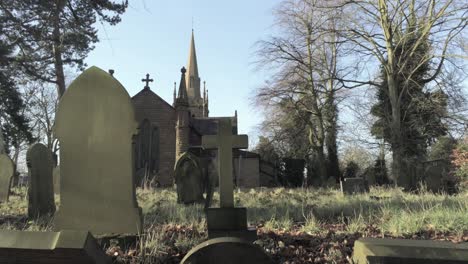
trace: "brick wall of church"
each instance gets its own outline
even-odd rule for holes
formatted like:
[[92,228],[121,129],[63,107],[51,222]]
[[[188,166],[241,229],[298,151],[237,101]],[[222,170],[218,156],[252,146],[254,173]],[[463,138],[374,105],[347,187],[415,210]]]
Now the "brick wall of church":
[[160,132],[160,137],[159,141],[160,149],[160,158],[158,180],[162,187],[168,187],[173,185],[174,181],[174,175],[173,171],[175,162],[175,152],[176,132],[175,134],[176,117],[175,110],[161,98],[149,90],[143,90],[132,98],[137,122],[140,123],[146,118],[151,122],[151,124],[158,127]]

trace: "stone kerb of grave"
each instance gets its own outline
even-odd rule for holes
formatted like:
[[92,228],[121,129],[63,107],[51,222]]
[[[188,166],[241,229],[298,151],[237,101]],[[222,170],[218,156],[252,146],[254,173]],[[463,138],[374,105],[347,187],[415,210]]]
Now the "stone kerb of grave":
[[392,263],[409,264],[423,264],[427,263],[450,264],[468,264],[468,244],[464,243],[458,244],[446,241],[415,240],[403,239],[389,239],[367,238],[361,238],[355,242],[352,260],[357,264],[388,264]]
[[129,235],[141,233],[142,223],[142,213],[136,201],[134,173],[132,159],[132,138],[137,131],[137,125],[130,97],[124,87],[114,78],[106,72],[96,67],[91,67],[74,80],[61,98],[56,116],[55,133],[60,141],[61,146],[60,155],[60,188],[61,204],[54,218],[54,229],[88,230],[94,235],[129,234]]
[[14,171],[14,165],[11,159],[5,154],[0,154],[0,203],[3,202],[8,202],[8,197],[9,199],[11,181],[13,177]]
[[274,264],[273,260],[258,246],[247,242],[242,239],[233,237],[221,237],[219,238],[211,239],[198,245],[188,252],[181,262],[181,264],[240,264],[238,263],[247,264]]
[[111,259],[102,251],[94,238],[89,232],[83,231],[79,231],[63,230],[59,232],[15,231],[16,230],[0,230],[0,263],[31,263],[54,264],[60,264],[64,263],[71,264],[104,264],[111,263]]

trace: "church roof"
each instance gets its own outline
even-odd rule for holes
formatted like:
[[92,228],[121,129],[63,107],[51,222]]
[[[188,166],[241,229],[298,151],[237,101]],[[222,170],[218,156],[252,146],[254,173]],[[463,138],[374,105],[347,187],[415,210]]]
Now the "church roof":
[[[222,117],[209,117],[207,118],[193,118],[191,124],[193,129],[200,135],[216,135],[218,132],[218,119]],[[233,126],[233,134],[237,134],[237,125],[235,122],[235,117],[231,117],[231,121]]]
[[155,93],[150,89],[146,88],[143,88],[143,89],[132,97],[132,101],[133,100],[138,97],[142,96],[147,97],[151,97],[155,100],[158,100],[164,103],[162,104],[165,105],[173,110],[175,110],[173,106],[168,103],[162,98]]

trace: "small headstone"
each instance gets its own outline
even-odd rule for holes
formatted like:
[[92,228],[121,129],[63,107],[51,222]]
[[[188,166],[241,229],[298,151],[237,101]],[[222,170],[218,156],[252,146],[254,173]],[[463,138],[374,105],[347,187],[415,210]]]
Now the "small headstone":
[[11,180],[13,179],[14,171],[14,165],[11,159],[5,154],[0,154],[0,203],[3,202],[7,202],[9,197],[10,191]]
[[54,195],[53,188],[53,177],[52,173],[53,163],[52,154],[48,148],[44,145],[39,143],[36,143],[29,148],[26,156],[29,175],[28,202],[28,214],[29,218],[34,218],[48,215],[52,215],[55,211]]
[[222,237],[209,240],[200,244],[188,252],[181,262],[181,264],[236,264],[240,263],[245,264],[274,264],[273,260],[258,246],[250,243],[248,243],[241,239],[232,237]]
[[355,241],[352,260],[357,264],[388,264],[392,263],[407,264],[423,264],[427,263],[450,264],[468,264],[468,244],[464,243],[457,244],[445,241],[417,240],[399,239],[362,238]]
[[53,186],[54,194],[60,194],[60,166],[58,166],[53,169]]
[[111,263],[111,259],[102,251],[93,236],[88,231],[79,231],[63,230],[59,232],[38,232],[7,230],[0,230],[0,263],[30,263],[53,264],[67,263],[74,264],[100,264]]
[[183,153],[178,159],[175,166],[175,181],[177,186],[177,190],[178,202],[183,204],[204,203],[204,198],[203,196],[204,190],[203,173],[200,160],[196,155],[188,151]]
[[61,98],[56,116],[55,132],[60,142],[60,186],[61,204],[54,218],[54,230],[70,229],[75,230],[88,230],[94,235],[127,234],[131,235],[141,233],[142,223],[142,213],[136,201],[134,172],[132,161],[132,136],[136,133],[137,125],[131,100],[125,88],[114,78],[104,71],[96,67],[91,67],[81,74],[69,87]]
[[232,135],[232,126],[230,118],[220,118],[218,121],[218,135],[202,136],[202,147],[206,149],[217,149],[218,170],[219,180],[220,208],[208,208],[206,211],[207,215],[208,237],[212,238],[230,236],[237,236],[252,242],[256,239],[256,229],[247,229],[247,223],[246,208],[234,208],[234,201],[232,167],[232,152],[234,147],[239,149],[248,147],[248,137],[245,135]]
[[340,183],[342,193],[345,194],[361,193],[368,192],[369,188],[367,184],[363,178],[344,178]]

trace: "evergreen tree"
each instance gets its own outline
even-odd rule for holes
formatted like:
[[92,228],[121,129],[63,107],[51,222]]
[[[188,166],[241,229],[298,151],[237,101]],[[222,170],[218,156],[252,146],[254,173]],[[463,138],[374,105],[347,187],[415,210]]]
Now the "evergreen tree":
[[94,48],[93,44],[98,42],[97,30],[95,26],[97,21],[114,25],[121,21],[120,15],[124,13],[128,5],[128,0],[119,4],[109,0],[53,0],[49,1],[27,0],[1,0],[0,5],[0,23],[4,28],[2,33],[9,44],[15,47],[15,63],[24,73],[38,80],[56,84],[59,97],[65,92],[64,66],[75,67],[81,70],[85,67],[84,60],[90,51]]
[[[416,36],[399,42],[395,49],[396,58],[402,57],[406,58],[406,64],[397,64],[397,75],[395,79],[400,94],[401,126],[402,143],[398,143],[393,140],[391,127],[392,119],[392,108],[388,94],[388,86],[383,68],[381,75],[381,83],[377,91],[377,103],[371,108],[371,114],[378,118],[373,125],[371,133],[378,138],[390,143],[392,150],[400,148],[405,158],[410,158],[425,159],[428,146],[438,137],[447,134],[447,127],[442,121],[446,114],[447,100],[447,95],[441,91],[426,91],[425,88],[427,74],[430,70],[430,61],[422,59],[429,52],[430,46],[427,40],[425,45],[418,45],[416,51],[412,53],[409,52],[419,37]],[[408,56],[413,56],[415,59],[408,59]],[[410,78],[407,77],[411,74]]]
[[8,154],[10,146],[18,146],[21,142],[26,141],[31,142],[33,139],[29,125],[29,120],[24,115],[24,110],[25,106],[16,86],[11,76],[13,75],[11,70],[8,66],[11,59],[9,56],[11,54],[11,50],[0,39],[0,128],[0,132],[2,133],[5,145],[5,150]]

